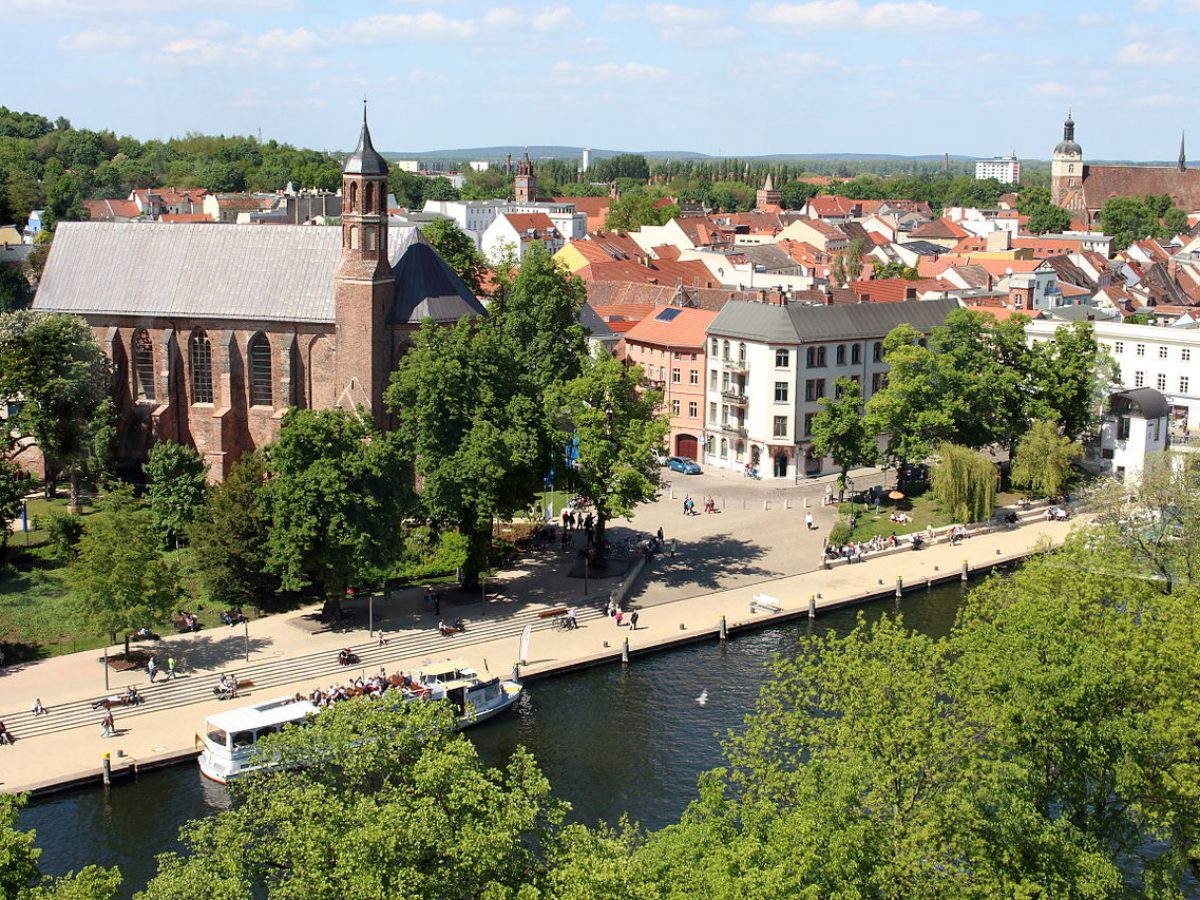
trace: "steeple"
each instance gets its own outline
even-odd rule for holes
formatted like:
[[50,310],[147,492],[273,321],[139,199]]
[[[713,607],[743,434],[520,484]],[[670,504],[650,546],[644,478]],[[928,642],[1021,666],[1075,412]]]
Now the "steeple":
[[1064,123],[1064,142],[1074,142],[1074,124],[1070,109],[1069,109],[1067,118]]
[[387,162],[373,147],[367,121],[366,102],[364,98],[362,127],[356,150],[346,161],[343,170],[343,174],[366,175],[381,175],[386,176],[388,172]]
[[773,179],[771,173],[768,172],[763,185],[762,190],[769,192],[774,190]]
[[537,201],[537,181],[533,166],[528,154],[528,148],[526,148],[523,158],[518,163],[514,187],[514,195],[517,203],[533,203]]
[[1186,171],[1185,137],[1185,133],[1181,131],[1181,141],[1178,162],[1179,170],[1182,172]]

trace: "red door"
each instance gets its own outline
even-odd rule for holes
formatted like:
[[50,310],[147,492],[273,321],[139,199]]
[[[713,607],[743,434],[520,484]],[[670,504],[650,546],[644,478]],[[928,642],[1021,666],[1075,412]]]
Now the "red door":
[[676,455],[678,456],[690,458],[694,460],[698,459],[698,437],[691,435],[682,434],[677,436],[676,441]]

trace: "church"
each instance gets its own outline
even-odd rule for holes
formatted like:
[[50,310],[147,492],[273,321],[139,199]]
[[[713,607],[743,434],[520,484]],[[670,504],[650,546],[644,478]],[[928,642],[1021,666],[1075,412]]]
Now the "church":
[[1100,211],[1107,200],[1120,197],[1169,194],[1173,203],[1188,213],[1200,211],[1200,169],[1187,169],[1183,140],[1181,140],[1177,166],[1090,165],[1084,162],[1081,146],[1075,141],[1075,124],[1069,113],[1064,125],[1064,139],[1053,150],[1051,170],[1051,198],[1053,203],[1068,210],[1074,218],[1089,228],[1098,225]]
[[81,315],[113,365],[113,394],[120,419],[119,464],[132,468],[144,460],[153,441],[169,440],[194,446],[208,463],[211,480],[221,480],[242,454],[274,441],[289,407],[361,409],[386,428],[382,397],[390,375],[423,319],[446,323],[486,314],[478,299],[413,227],[389,228],[386,212],[388,163],[373,147],[365,113],[358,144],[343,168],[343,214],[340,226],[64,222],[59,224],[33,309]]

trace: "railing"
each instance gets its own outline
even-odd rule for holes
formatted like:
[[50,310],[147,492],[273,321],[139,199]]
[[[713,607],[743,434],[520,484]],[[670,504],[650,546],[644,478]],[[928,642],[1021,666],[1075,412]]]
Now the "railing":
[[747,363],[744,361],[738,361],[727,357],[722,359],[722,364],[725,370],[732,372],[747,372]]
[[723,432],[743,437],[747,436],[748,432],[744,424],[740,424],[735,422],[729,422],[720,424],[720,430]]
[[736,405],[746,405],[748,402],[748,396],[744,393],[740,391],[730,390],[723,390],[720,395],[725,402]]

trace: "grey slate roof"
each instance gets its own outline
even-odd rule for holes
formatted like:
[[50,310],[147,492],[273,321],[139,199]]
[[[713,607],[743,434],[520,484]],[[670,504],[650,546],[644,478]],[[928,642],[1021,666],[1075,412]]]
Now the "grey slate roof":
[[951,252],[945,247],[928,241],[920,240],[904,242],[902,246],[907,250],[922,256],[940,256]]
[[427,317],[439,322],[453,322],[464,316],[481,316],[486,314],[483,307],[468,287],[431,246],[419,240],[414,240],[393,267],[393,274],[396,280],[393,304],[387,321],[419,323]]
[[811,306],[792,304],[785,306],[742,301],[731,301],[726,304],[708,329],[709,334],[766,343],[794,344],[816,341],[847,340],[884,336],[899,324],[909,324],[925,333],[943,322],[947,314],[962,305],[955,297],[935,300],[888,303],[864,303]]
[[1155,389],[1145,387],[1113,393],[1110,398],[1111,409],[1114,414],[1136,410],[1146,419],[1153,419],[1166,417],[1169,412],[1169,407],[1165,397]]
[[[341,257],[341,230],[338,226],[185,224],[61,222],[34,302],[34,309],[88,315],[185,317],[189,318],[333,323],[334,319],[335,274]],[[425,243],[415,226],[389,230],[389,256],[393,267],[411,245]],[[407,287],[404,296],[410,310],[418,308]]]

